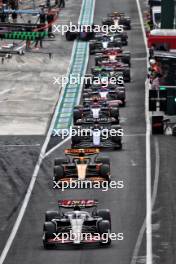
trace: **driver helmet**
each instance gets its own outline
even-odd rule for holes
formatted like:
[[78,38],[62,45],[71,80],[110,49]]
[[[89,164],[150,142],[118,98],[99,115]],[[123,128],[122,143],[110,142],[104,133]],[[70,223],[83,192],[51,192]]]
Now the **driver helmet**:
[[153,65],[157,62],[156,61],[155,59],[150,59],[150,64]]
[[80,211],[81,210],[80,206],[76,205],[74,208],[74,211]]

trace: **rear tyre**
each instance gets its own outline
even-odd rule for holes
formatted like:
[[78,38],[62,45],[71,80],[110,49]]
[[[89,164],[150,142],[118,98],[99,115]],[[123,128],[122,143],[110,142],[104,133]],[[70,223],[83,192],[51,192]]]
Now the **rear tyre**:
[[54,161],[54,166],[58,166],[63,164],[64,163],[68,163],[68,160],[63,158],[56,158]]
[[100,175],[106,179],[108,181],[110,181],[110,166],[107,164],[102,164],[100,168]]
[[114,107],[110,109],[110,116],[116,119],[117,120],[117,124],[119,124],[119,109],[116,107]]
[[77,121],[79,119],[81,119],[81,114],[79,109],[74,109],[73,112],[73,121],[75,125]]
[[59,213],[56,211],[47,211],[45,214],[45,221],[48,222],[53,221],[51,220],[55,219],[59,218]]
[[62,166],[60,165],[56,166],[54,166],[54,181],[57,182],[61,180],[64,176],[64,170]]
[[72,134],[72,140],[71,138],[72,142],[72,147],[73,147],[78,144],[80,143],[81,139],[81,138],[78,134],[78,129],[82,129],[79,127],[74,127],[72,128],[75,133],[74,134],[73,136]]
[[100,245],[106,247],[111,245],[111,240],[109,236],[111,231],[111,229],[109,221],[105,220],[102,220],[98,222],[98,232],[103,239],[104,236],[107,238],[102,240],[101,242],[100,240]]
[[66,40],[69,41],[73,41],[77,38],[77,34],[69,31],[67,31],[66,34]]
[[122,133],[121,130],[122,129],[120,125],[112,125],[111,128],[111,130],[115,130],[116,131],[116,135],[111,136],[111,140],[117,145],[113,147],[115,148],[113,149],[122,149],[122,135],[119,135]]
[[110,210],[108,209],[97,209],[97,215],[98,217],[102,217],[103,220],[105,220],[109,221],[110,225],[111,223],[111,219]]
[[110,161],[109,157],[103,156],[99,157],[97,157],[95,161],[96,163],[100,163],[110,165]]
[[54,246],[52,244],[48,243],[48,239],[52,239],[54,237],[54,233],[56,233],[56,227],[54,223],[52,222],[46,222],[44,223],[43,232],[44,232],[43,237],[43,245],[45,249],[50,249]]

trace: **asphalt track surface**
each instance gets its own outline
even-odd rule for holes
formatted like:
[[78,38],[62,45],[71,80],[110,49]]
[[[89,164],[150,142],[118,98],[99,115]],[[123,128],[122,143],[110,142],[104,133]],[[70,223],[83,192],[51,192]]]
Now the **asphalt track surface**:
[[158,193],[155,205],[153,211],[153,215],[152,219],[153,225],[153,254],[155,258],[156,263],[167,264],[172,264],[176,263],[176,233],[175,229],[176,217],[176,195],[175,191],[176,187],[176,181],[175,177],[176,173],[175,157],[176,149],[175,138],[171,136],[153,136],[153,142],[157,142],[159,149],[159,157],[160,161],[159,176]]
[[[145,185],[145,128],[144,105],[144,82],[146,74],[145,51],[136,4],[136,1],[126,0],[111,0],[107,1],[101,0],[97,0],[95,11],[95,22],[100,23],[102,17],[113,10],[118,10],[123,11],[132,18],[133,28],[129,35],[129,49],[132,54],[132,80],[131,84],[127,85],[127,107],[121,110],[122,123],[125,133],[123,151],[110,151],[107,153],[110,157],[112,162],[112,180],[123,180],[125,185],[124,189],[104,191],[100,190],[68,190],[63,192],[52,190],[53,158],[63,155],[63,150],[71,145],[69,141],[64,145],[43,161],[32,195],[25,214],[15,239],[4,263],[9,264],[24,263],[29,264],[33,263],[37,264],[42,263],[61,263],[68,264],[85,263],[93,263],[102,264],[107,263],[116,264],[114,263],[125,264],[130,263],[138,236],[145,217],[146,208]],[[124,233],[124,241],[114,241],[111,247],[106,249],[92,248],[85,247],[76,250],[72,248],[64,247],[57,249],[47,251],[42,248],[42,231],[45,211],[49,209],[57,209],[57,199],[62,199],[90,198],[94,198],[99,200],[101,208],[109,208],[112,213],[112,232],[119,233]],[[12,160],[6,160],[9,166],[13,165],[11,174],[7,173],[6,177],[10,177],[13,182],[20,180],[19,173],[27,175],[24,182],[16,182],[21,193],[15,201],[12,198],[3,203],[3,207],[1,211],[6,211],[6,207],[16,204],[10,218],[2,216],[0,249],[2,249],[13,223],[33,171],[43,138],[35,138],[33,137],[26,140],[19,138],[20,143],[31,141],[34,144],[41,144],[29,151],[26,146],[20,148],[13,159],[13,151],[11,156]],[[15,167],[19,169],[16,173],[17,178],[14,177],[13,171]],[[145,242],[141,254],[145,256]],[[14,139],[8,138],[8,145]],[[2,173],[6,173],[6,165]],[[1,163],[5,162],[1,157]],[[16,148],[12,150],[16,152]]]

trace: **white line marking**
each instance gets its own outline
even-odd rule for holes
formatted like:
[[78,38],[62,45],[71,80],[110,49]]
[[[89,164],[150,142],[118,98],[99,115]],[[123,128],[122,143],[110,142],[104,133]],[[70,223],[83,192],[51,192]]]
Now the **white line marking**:
[[48,157],[50,155],[57,149],[61,146],[61,144],[62,142],[62,145],[68,141],[71,137],[70,136],[66,138],[60,143],[58,144],[47,152],[45,153],[44,158]]
[[[45,140],[40,153],[39,157],[32,176],[31,180],[29,185],[24,199],[17,218],[15,222],[11,232],[6,243],[4,248],[0,256],[0,264],[3,264],[11,247],[16,235],[21,223],[27,207],[30,200],[31,195],[34,188],[35,184],[41,164],[44,158],[45,153],[52,133],[57,116],[58,111],[61,103],[61,99],[60,101],[59,99],[52,119],[52,120]],[[72,51],[72,54],[71,61],[74,57],[74,55]],[[83,4],[81,8],[81,12],[83,8]],[[63,144],[61,141],[60,146]],[[63,97],[61,96],[60,96],[60,99]],[[75,46],[74,44],[73,51]]]
[[[150,136],[151,132],[150,123],[149,109],[148,98],[148,90],[146,86],[145,87],[145,109],[146,129],[146,241],[147,245],[146,252],[146,263],[148,264],[152,264],[152,210],[151,191],[151,157],[150,140]],[[145,47],[147,55],[147,64],[148,62],[149,53],[148,50],[147,41],[144,24],[141,7],[140,4],[139,0],[136,0],[137,7],[142,30]]]
[[42,144],[33,144],[29,145],[21,144],[15,144],[17,145],[13,144],[5,144],[1,145],[0,143],[0,147],[38,147]]
[[[157,195],[158,186],[159,180],[159,173],[160,161],[159,146],[158,141],[155,137],[155,175],[153,191],[152,196],[152,210],[154,207]],[[146,217],[145,219],[139,233],[137,241],[134,249],[133,254],[132,260],[130,264],[136,264],[139,253],[140,248],[142,243],[143,238],[146,228]],[[147,261],[145,262],[148,264]]]
[[138,133],[134,134],[126,134],[122,137],[135,137],[142,136],[146,136],[146,134],[142,133]]
[[6,89],[0,92],[0,95],[2,95],[11,91],[14,90],[13,88],[9,89],[10,88]]
[[153,210],[154,206],[156,200],[158,187],[159,177],[160,160],[160,156],[159,147],[158,139],[156,138],[154,139],[155,147],[155,175],[154,184],[152,196],[152,208]]

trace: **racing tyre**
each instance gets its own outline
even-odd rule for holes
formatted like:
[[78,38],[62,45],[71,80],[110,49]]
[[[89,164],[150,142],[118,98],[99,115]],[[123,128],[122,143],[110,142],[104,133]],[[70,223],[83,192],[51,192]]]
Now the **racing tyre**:
[[56,158],[54,161],[54,166],[58,166],[63,164],[64,163],[68,163],[68,160],[64,158]]
[[96,215],[99,217],[102,217],[103,220],[105,220],[109,221],[110,225],[111,223],[111,219],[110,210],[108,209],[97,209]]
[[51,220],[55,219],[59,218],[59,213],[56,211],[47,211],[45,214],[45,221],[48,222],[53,221]]
[[130,57],[126,56],[123,58],[122,57],[122,62],[126,64],[128,64],[129,67],[131,67],[131,62]]
[[77,108],[79,111],[80,107],[82,110],[82,105],[76,105],[78,106],[74,106],[75,111]]
[[101,61],[100,57],[95,57],[95,66],[99,66],[100,61]]
[[73,112],[73,121],[75,125],[77,123],[75,122],[79,119],[81,119],[81,115],[82,116],[80,112],[80,110],[76,109],[74,109]]
[[90,55],[94,55],[95,54],[94,43],[92,46],[90,43],[89,48],[89,53]]
[[127,25],[127,30],[131,30],[131,23],[130,23],[128,24]]
[[172,129],[172,135],[175,136],[176,136],[176,125],[174,125]]
[[73,41],[77,38],[77,34],[69,31],[67,31],[66,34],[66,40],[69,41]]
[[110,109],[110,116],[115,118],[117,120],[117,124],[119,124],[119,109],[116,107],[114,107]]
[[79,135],[78,134],[78,129],[81,129],[78,127],[73,127],[72,130],[77,132],[73,134],[75,135],[72,135],[72,139],[71,137],[72,142],[72,146],[73,148],[76,144],[80,143],[81,139]]
[[[98,224],[98,232],[100,235],[100,236],[104,234],[108,234],[106,235],[110,234],[111,230],[110,222],[106,220],[101,220],[103,221],[99,221]],[[111,240],[109,236],[108,240],[106,237],[106,240],[102,241],[100,241],[100,245],[103,246],[110,246],[111,244]]]
[[126,106],[126,100],[124,99],[123,98],[121,106],[124,107]]
[[110,165],[110,161],[109,157],[103,156],[101,157],[97,157],[95,161],[96,163],[100,163]]
[[131,82],[131,76],[130,73],[127,77],[127,82]]
[[87,93],[83,93],[83,98],[88,98],[89,96],[90,95],[86,92]]
[[43,237],[43,245],[45,249],[50,249],[54,246],[53,245],[48,243],[48,239],[53,238],[53,234],[56,233],[56,227],[54,223],[50,222],[46,222],[44,223],[43,232],[44,232]]
[[116,132],[119,131],[119,134],[117,133],[116,135],[112,136],[111,135],[111,139],[114,143],[118,144],[113,148],[116,149],[122,149],[122,135],[119,135],[121,132],[121,128],[122,130],[121,126],[117,125],[112,125],[111,128],[111,130],[116,130]]
[[110,166],[107,164],[102,164],[100,168],[100,174],[101,176],[106,178],[106,180],[110,181],[110,176],[109,178],[110,174]]
[[54,166],[54,176],[53,180],[57,182],[62,178],[64,177],[64,171],[63,167],[59,165],[60,166]]
[[121,150],[122,148],[122,143],[120,141],[118,145],[113,148],[116,150]]

